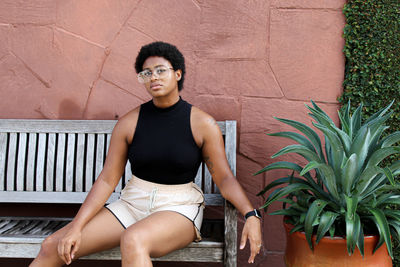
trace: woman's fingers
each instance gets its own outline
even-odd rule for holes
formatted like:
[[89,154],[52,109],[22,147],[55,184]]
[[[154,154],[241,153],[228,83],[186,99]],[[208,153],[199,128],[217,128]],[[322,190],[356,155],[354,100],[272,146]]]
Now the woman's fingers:
[[65,262],[65,259],[63,257],[64,246],[63,242],[59,241],[57,248],[58,254],[61,259]]
[[69,265],[71,262],[71,248],[73,245],[74,244],[70,241],[67,241],[65,246],[64,247],[64,256],[66,260],[66,264]]
[[68,249],[68,242],[66,240],[62,239],[63,240],[60,240],[58,247],[58,253],[60,258],[67,264],[68,264],[68,260],[66,256],[66,253],[65,253]]
[[243,229],[241,237],[240,248],[240,249],[244,249],[245,246],[247,241],[247,233],[246,229]]
[[60,258],[68,265],[71,263],[75,255],[75,254],[79,248],[79,241],[75,241],[74,239],[70,238],[64,238],[59,242],[58,247],[58,253]]
[[254,263],[255,256],[260,253],[261,247],[261,233],[260,222],[258,218],[253,218],[255,219],[254,221],[252,217],[251,219],[247,220],[243,229],[241,238],[240,249],[242,249],[245,247],[247,239],[249,239],[250,247],[250,256],[248,262],[250,263]]
[[77,240],[72,248],[71,255],[70,253],[71,257],[71,259],[72,261],[75,257],[75,255],[78,250],[80,245],[80,241],[78,239],[78,242]]
[[254,240],[250,240],[250,244],[251,252],[248,262],[250,263],[254,263],[255,256],[260,253],[261,247],[261,242],[260,240],[256,240],[252,239]]

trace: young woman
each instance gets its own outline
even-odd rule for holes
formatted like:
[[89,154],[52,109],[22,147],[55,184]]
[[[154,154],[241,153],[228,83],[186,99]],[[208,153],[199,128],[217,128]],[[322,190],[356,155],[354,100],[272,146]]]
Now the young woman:
[[[185,73],[184,57],[175,46],[161,42],[155,42],[142,47],[136,59],[135,68],[139,79],[153,99],[132,110],[120,119],[113,130],[109,151],[104,167],[73,221],[69,224],[44,240],[39,254],[30,266],[55,266],[68,265],[75,259],[96,252],[120,246],[123,266],[152,267],[151,257],[159,257],[186,246],[194,240],[200,240],[200,229],[204,206],[204,198],[202,192],[193,182],[201,161],[205,162],[223,197],[230,201],[247,218],[242,234],[240,248],[244,248],[246,240],[250,241],[251,254],[248,262],[253,262],[261,247],[261,233],[260,220],[240,185],[231,172],[225,156],[223,140],[219,127],[211,116],[183,100],[178,93],[182,90]],[[131,163],[133,176],[122,192],[119,200],[105,207],[104,205],[118,183],[128,159]]]

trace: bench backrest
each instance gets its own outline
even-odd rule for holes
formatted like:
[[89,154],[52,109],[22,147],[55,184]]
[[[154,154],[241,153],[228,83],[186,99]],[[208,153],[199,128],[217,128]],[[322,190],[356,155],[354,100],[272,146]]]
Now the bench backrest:
[[[96,120],[40,120],[0,119],[0,202],[45,203],[82,203],[95,180],[102,169],[108,149],[112,131],[116,121]],[[199,168],[195,181],[204,191],[207,205],[223,205],[223,199],[214,183],[208,170],[203,163]],[[232,171],[236,176],[236,121],[224,121],[218,123],[224,136],[226,155]],[[121,180],[108,202],[118,198],[120,192],[132,175],[129,162],[128,162]]]

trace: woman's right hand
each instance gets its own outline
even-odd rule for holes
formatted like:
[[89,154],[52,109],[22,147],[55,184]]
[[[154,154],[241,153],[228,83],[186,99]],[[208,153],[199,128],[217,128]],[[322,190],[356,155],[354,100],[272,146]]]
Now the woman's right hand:
[[59,242],[57,248],[59,257],[68,265],[71,263],[75,256],[75,254],[78,250],[80,245],[81,239],[81,229],[74,227],[71,222],[71,227],[69,230]]

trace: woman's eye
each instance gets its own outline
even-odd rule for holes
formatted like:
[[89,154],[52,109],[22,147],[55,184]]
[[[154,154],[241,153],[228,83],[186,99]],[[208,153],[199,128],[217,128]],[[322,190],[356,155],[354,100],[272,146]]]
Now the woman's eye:
[[144,72],[144,76],[147,77],[151,77],[152,76],[152,72],[150,71],[146,71],[148,72]]
[[161,74],[165,72],[167,70],[163,68],[160,69],[158,69],[156,70],[157,74]]

